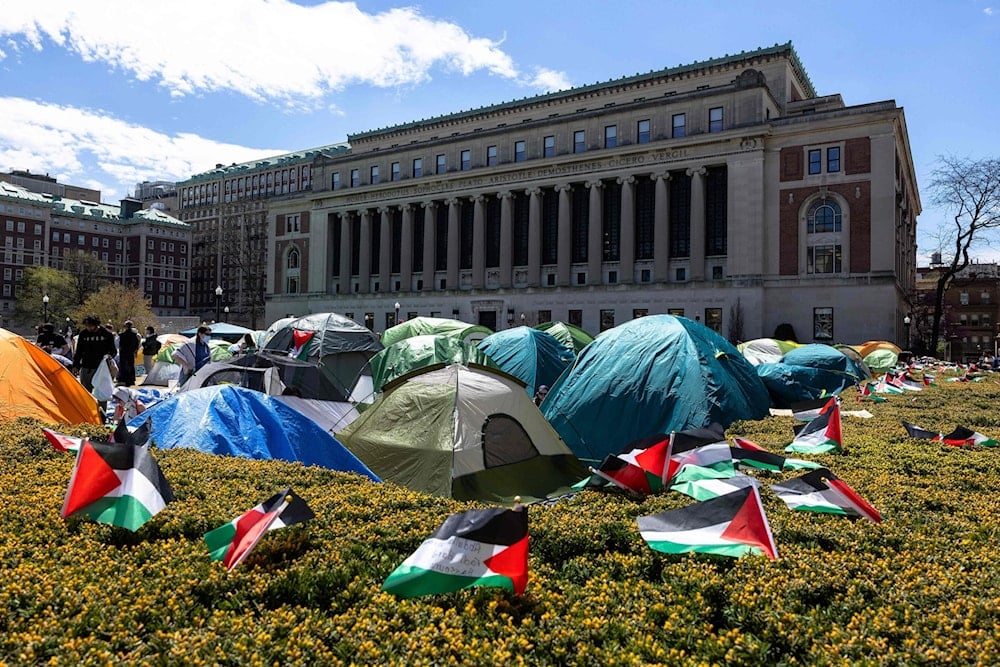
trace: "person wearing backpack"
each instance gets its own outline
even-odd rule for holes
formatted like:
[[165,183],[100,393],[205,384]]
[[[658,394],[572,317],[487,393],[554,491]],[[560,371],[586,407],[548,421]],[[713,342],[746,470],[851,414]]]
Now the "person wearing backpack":
[[154,327],[146,326],[146,335],[141,344],[145,371],[147,375],[151,372],[155,357],[161,349],[161,344],[157,338]]

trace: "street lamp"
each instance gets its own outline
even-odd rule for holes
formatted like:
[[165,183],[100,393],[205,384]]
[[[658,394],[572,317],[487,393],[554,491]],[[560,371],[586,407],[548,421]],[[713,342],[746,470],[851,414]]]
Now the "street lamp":
[[228,323],[230,310],[230,308],[228,305],[224,307],[225,320],[224,321]]
[[903,320],[904,326],[904,345],[905,349],[909,350],[910,346],[910,332],[911,318],[909,314],[905,315]]
[[397,300],[394,305],[395,312],[394,325],[395,325],[399,323],[399,318],[400,304]]
[[215,288],[216,302],[216,314],[215,321],[220,321],[221,302],[221,298],[223,293],[223,289],[220,285]]
[[48,323],[48,311],[49,297],[47,294],[42,297],[43,305],[43,323]]

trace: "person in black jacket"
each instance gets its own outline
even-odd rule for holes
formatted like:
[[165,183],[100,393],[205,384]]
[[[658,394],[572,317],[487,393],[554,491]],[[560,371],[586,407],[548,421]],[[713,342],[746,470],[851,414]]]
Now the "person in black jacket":
[[152,371],[152,367],[156,356],[160,350],[162,346],[157,337],[153,326],[146,326],[146,335],[141,344],[145,371],[147,375]]
[[[117,352],[115,346],[113,333],[100,325],[100,321],[96,315],[91,314],[86,316],[83,321],[84,328],[79,335],[73,361],[73,372],[79,371],[79,380],[88,391],[93,391],[93,378],[100,364],[114,357]],[[106,408],[107,401],[99,402],[102,415]]]
[[130,386],[135,384],[135,357],[139,350],[141,340],[139,334],[133,327],[132,321],[126,320],[118,338],[119,370],[117,381],[118,386]]

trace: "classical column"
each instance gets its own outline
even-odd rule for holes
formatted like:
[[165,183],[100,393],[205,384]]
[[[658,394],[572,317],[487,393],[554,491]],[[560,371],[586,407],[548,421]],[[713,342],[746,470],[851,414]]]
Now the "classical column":
[[653,282],[668,282],[669,230],[669,216],[668,183],[670,179],[669,172],[650,175],[655,184],[654,242],[654,251]]
[[435,288],[434,282],[436,257],[436,214],[437,204],[432,201],[420,204],[424,210],[424,236],[423,259],[423,290],[432,292]]
[[340,213],[341,227],[340,268],[340,289],[338,293],[348,295],[352,293],[351,284],[351,268],[352,246],[353,241],[352,234],[352,215],[349,211]]
[[705,205],[704,176],[707,171],[705,167],[688,169],[687,173],[691,178],[691,193],[690,244],[690,274],[689,279],[693,281],[700,281],[705,279]]
[[371,267],[371,213],[369,209],[365,209],[361,213],[360,228],[359,269],[359,293],[369,293],[370,289]]
[[619,177],[618,182],[621,186],[621,203],[620,258],[619,283],[630,284],[634,282],[635,231],[634,226],[634,196],[633,189],[635,181],[635,176]]
[[561,286],[570,285],[571,252],[572,244],[572,185],[568,184],[558,185],[554,188],[559,194],[557,238],[557,284]]
[[500,201],[500,247],[499,251],[500,273],[500,288],[508,288],[512,286],[512,208],[513,194],[509,191],[504,191],[497,195]]
[[413,226],[414,222],[413,207],[410,203],[402,206],[402,222],[400,248],[400,275],[401,291],[408,292],[412,290],[413,244]]
[[474,206],[473,229],[473,251],[472,274],[472,289],[482,289],[484,285],[485,259],[485,198],[482,194],[469,197]]
[[459,228],[459,201],[453,198],[446,201],[448,208],[448,247],[447,270],[447,288],[451,291],[459,288],[459,253],[460,249]]
[[391,231],[392,211],[391,207],[379,207],[379,212],[381,216],[380,229],[379,278],[379,292],[387,292],[391,291],[391,269],[392,249],[391,245],[392,239]]
[[527,287],[538,287],[540,283],[541,249],[541,188],[532,188],[525,191],[529,198],[528,250]]
[[599,285],[603,283],[602,267],[603,251],[603,233],[602,226],[603,218],[602,205],[603,201],[602,196],[603,181],[595,180],[586,183],[589,190],[588,246],[588,285]]

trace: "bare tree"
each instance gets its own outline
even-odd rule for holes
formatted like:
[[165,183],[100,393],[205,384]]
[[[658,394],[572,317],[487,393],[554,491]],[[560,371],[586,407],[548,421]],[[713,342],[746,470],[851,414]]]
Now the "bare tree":
[[990,244],[992,231],[1000,227],[1000,158],[978,160],[948,156],[939,156],[940,166],[935,170],[930,187],[933,202],[947,209],[951,217],[950,221],[943,222],[938,230],[943,264],[936,284],[929,350],[936,350],[941,332],[945,292],[955,276],[970,264],[970,251]]
[[72,303],[81,305],[87,298],[109,282],[107,265],[94,254],[83,251],[69,253],[62,258],[62,270],[73,276],[75,283],[75,293]]
[[219,241],[223,268],[228,271],[231,279],[234,275],[237,279],[235,286],[231,287],[228,292],[234,311],[247,318],[251,328],[256,329],[258,320],[264,313],[264,299],[266,275],[266,214],[262,211],[248,212],[234,211],[226,211],[222,219]]

